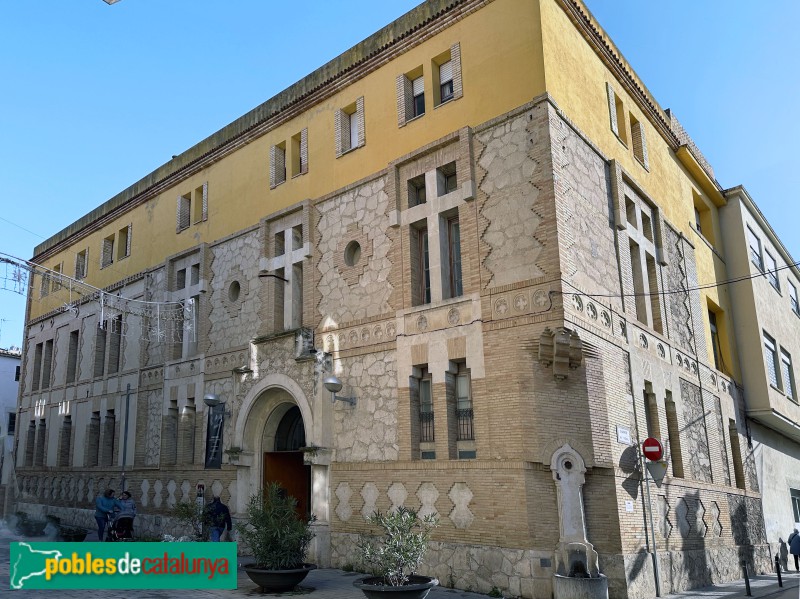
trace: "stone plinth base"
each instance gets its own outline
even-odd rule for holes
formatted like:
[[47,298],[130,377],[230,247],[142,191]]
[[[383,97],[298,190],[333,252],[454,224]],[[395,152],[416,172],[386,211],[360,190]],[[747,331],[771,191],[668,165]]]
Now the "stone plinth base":
[[584,578],[570,577],[554,574],[553,581],[553,589],[554,599],[608,599],[608,579],[602,573],[596,578]]

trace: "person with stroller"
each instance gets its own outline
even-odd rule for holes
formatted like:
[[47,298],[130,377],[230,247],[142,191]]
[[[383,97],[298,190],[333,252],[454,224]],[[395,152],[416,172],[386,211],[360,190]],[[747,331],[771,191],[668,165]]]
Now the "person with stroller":
[[96,498],[95,503],[96,510],[95,517],[98,527],[98,541],[104,541],[103,535],[107,524],[114,511],[116,502],[113,489],[106,489],[103,493]]
[[222,503],[219,496],[214,496],[212,502],[206,509],[206,514],[210,527],[210,540],[213,542],[219,542],[226,529],[229,533],[232,528],[232,523],[229,509],[226,505]]
[[115,511],[113,528],[115,533],[116,540],[131,540],[133,531],[133,521],[136,516],[136,506],[129,491],[123,491],[119,499],[115,501],[114,507]]

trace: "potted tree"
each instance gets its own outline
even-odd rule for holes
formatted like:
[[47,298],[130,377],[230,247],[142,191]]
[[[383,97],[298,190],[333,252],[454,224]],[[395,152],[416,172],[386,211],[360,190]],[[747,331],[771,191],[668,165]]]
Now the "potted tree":
[[263,491],[251,497],[247,509],[247,522],[235,525],[241,540],[248,545],[255,559],[254,563],[243,568],[253,582],[265,591],[272,592],[284,592],[292,589],[301,582],[316,565],[304,563],[309,544],[314,536],[310,526],[310,522],[299,518],[296,512],[297,500],[287,494],[278,484],[273,482],[268,484]]
[[423,599],[439,581],[435,578],[415,574],[425,554],[432,531],[438,524],[435,515],[430,515],[420,518],[417,511],[400,506],[396,511],[387,513],[376,512],[368,519],[369,523],[378,526],[383,534],[377,538],[361,535],[358,545],[363,562],[373,569],[374,575],[360,578],[353,583],[355,587],[361,589],[368,599]]

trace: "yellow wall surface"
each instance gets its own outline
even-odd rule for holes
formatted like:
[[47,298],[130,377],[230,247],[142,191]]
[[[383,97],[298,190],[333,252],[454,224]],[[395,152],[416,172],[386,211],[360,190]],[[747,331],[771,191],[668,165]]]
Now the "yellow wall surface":
[[[529,0],[495,0],[386,64],[238,150],[118,218],[113,223],[78,240],[57,255],[45,260],[46,267],[65,261],[65,275],[74,275],[75,253],[89,246],[90,260],[86,282],[100,289],[131,275],[163,263],[166,258],[205,242],[211,242],[257,224],[262,217],[301,201],[325,195],[386,168],[389,162],[460,128],[480,124],[525,103],[544,92],[544,76],[541,49],[541,35],[537,3]],[[294,178],[287,167],[287,181],[270,191],[269,183],[269,150],[272,145],[287,142],[304,128],[308,128],[308,173]],[[456,42],[460,43],[463,87],[463,97],[433,108],[431,59],[447,51]],[[334,112],[351,104],[361,95],[364,99],[366,145],[336,159],[334,135]],[[402,127],[397,126],[396,76],[422,66],[425,74],[426,114]],[[176,206],[178,196],[208,182],[208,220],[176,234]],[[100,270],[101,240],[129,223],[133,224],[131,256]],[[65,303],[63,293],[39,301],[39,289],[34,289],[30,316],[31,320]]]
[[[705,286],[726,279],[724,264],[697,236],[689,223],[694,223],[694,190],[710,208],[716,239],[720,239],[717,209],[672,150],[573,24],[556,0],[541,0],[541,15],[546,86],[548,91],[566,115],[599,149],[607,159],[616,159],[634,180],[659,206],[666,220],[694,244],[699,284]],[[623,102],[628,130],[628,144],[623,143],[611,129],[606,83],[611,83],[615,93]],[[629,113],[644,126],[649,158],[649,171],[634,156],[630,139]],[[719,293],[716,288],[701,290],[702,306],[706,306],[708,297],[729,316],[731,312],[727,293]],[[728,327],[728,344],[722,351],[727,365],[737,364],[732,328]],[[705,333],[710,342],[707,314],[704,314]],[[733,377],[740,381],[738,369],[734,366]],[[714,364],[709,345],[708,363]]]

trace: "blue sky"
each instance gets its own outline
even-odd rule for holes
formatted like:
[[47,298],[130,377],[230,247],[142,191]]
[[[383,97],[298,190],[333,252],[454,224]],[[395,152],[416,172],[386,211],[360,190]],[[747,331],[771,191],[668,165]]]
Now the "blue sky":
[[[275,94],[418,4],[417,0],[311,0],[287,3],[259,0],[123,0],[110,7],[100,0],[26,0],[0,3],[0,252],[28,259],[36,245],[170,159]],[[723,188],[744,183],[796,260],[800,255],[797,227],[800,215],[790,178],[800,167],[792,142],[800,138],[800,121],[793,112],[800,90],[796,61],[800,54],[800,39],[793,25],[800,20],[800,2],[773,0],[769,3],[673,0],[669,3],[622,0],[587,0],[589,6],[663,107],[672,108],[711,163]],[[0,346],[21,345],[25,299],[4,289],[0,279]],[[344,27],[345,11],[351,24]]]

